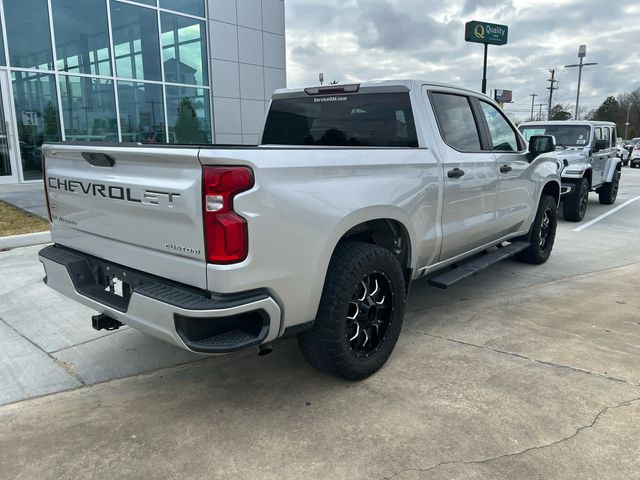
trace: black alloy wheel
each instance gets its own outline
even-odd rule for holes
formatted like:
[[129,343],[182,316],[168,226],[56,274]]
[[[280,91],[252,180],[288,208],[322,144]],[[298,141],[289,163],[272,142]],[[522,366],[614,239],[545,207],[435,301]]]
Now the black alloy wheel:
[[346,335],[351,349],[355,355],[367,357],[376,352],[385,340],[393,318],[394,298],[394,290],[388,277],[384,272],[375,271],[365,275],[363,279],[357,286],[349,304],[347,316],[347,328]]

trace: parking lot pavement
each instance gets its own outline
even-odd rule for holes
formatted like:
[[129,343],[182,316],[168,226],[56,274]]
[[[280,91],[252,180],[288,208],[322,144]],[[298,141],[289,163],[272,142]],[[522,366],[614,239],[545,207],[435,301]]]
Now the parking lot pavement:
[[[618,201],[613,207],[599,205],[593,194],[585,220],[579,224],[561,221],[554,252],[548,264],[535,267],[507,261],[446,291],[435,290],[424,281],[414,283],[403,333],[388,366],[363,383],[346,383],[318,373],[304,363],[292,339],[279,342],[273,355],[259,358],[252,352],[204,360],[129,329],[103,335],[90,329],[90,312],[44,287],[35,247],[0,253],[0,403],[14,402],[0,408],[0,478],[57,478],[81,475],[86,478],[140,477],[287,478],[633,478],[640,453],[640,303],[640,250],[634,247],[640,221],[640,199],[601,219],[602,215],[640,196],[640,170],[625,169]],[[59,394],[19,401],[54,391]]]

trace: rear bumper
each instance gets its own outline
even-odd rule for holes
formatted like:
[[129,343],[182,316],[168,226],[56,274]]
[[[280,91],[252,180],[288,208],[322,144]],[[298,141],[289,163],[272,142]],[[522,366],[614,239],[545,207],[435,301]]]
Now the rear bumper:
[[[184,349],[206,354],[228,353],[275,340],[280,329],[281,309],[275,300],[265,292],[257,291],[231,295],[217,295],[172,282],[73,250],[56,245],[44,248],[38,253],[46,271],[45,283],[58,292],[112,318]],[[107,277],[114,276],[130,285],[131,293],[120,297],[108,290]]]

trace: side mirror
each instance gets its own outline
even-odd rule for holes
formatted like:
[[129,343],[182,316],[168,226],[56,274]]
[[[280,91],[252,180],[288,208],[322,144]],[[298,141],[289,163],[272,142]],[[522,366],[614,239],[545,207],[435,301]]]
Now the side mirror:
[[594,153],[605,149],[608,148],[608,141],[604,139],[599,139],[595,141],[594,148]]
[[529,140],[529,152],[528,157],[530,162],[534,160],[538,156],[542,154],[551,152],[555,151],[556,147],[556,142],[554,137],[550,135],[532,135]]

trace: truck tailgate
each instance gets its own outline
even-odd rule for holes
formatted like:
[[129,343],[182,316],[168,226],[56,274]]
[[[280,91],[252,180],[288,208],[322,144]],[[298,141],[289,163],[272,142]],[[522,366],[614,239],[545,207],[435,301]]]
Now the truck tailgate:
[[46,164],[45,179],[52,217],[52,236],[54,242],[128,267],[201,288],[206,288],[206,268],[202,213],[201,180],[202,170],[198,157],[199,148],[177,148],[173,147],[70,145],[49,145],[44,150]]

